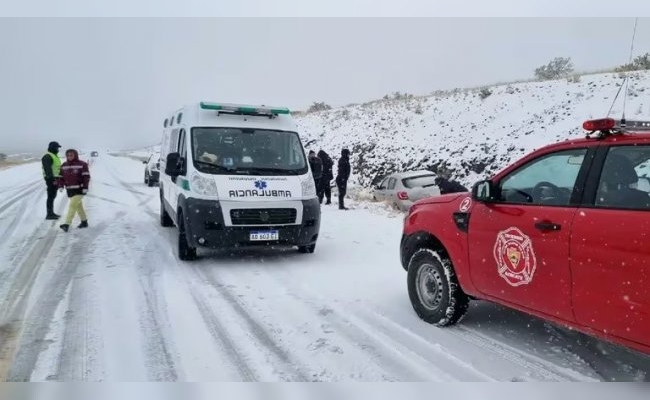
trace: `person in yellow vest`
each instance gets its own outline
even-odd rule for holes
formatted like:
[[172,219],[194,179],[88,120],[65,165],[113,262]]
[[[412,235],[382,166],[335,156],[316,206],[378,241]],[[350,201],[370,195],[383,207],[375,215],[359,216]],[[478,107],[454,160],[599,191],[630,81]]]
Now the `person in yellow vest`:
[[47,211],[46,218],[48,220],[57,220],[61,216],[54,213],[54,201],[56,197],[58,187],[57,183],[61,175],[61,165],[62,163],[58,155],[59,150],[61,146],[58,142],[54,141],[49,143],[47,153],[41,158],[43,174],[47,189],[47,194],[46,207]]

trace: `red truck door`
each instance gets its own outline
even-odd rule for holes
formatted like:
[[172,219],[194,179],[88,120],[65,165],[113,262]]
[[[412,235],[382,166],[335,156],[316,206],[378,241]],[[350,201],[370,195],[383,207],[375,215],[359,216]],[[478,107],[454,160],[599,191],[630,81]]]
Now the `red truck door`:
[[586,175],[587,148],[573,148],[569,150],[558,150],[534,156],[513,170],[495,180],[500,194],[496,202],[478,203],[473,206],[469,220],[468,241],[471,279],[475,286],[486,295],[522,307],[565,320],[574,321],[571,305],[571,280],[569,256],[571,226],[579,205],[581,193],[581,181]]
[[594,163],[598,168],[590,174],[588,188],[585,193],[586,206],[579,210],[574,222],[571,244],[571,265],[573,276],[573,301],[577,322],[605,333],[650,346],[650,197],[648,193],[650,189],[650,141],[645,144],[602,146]]

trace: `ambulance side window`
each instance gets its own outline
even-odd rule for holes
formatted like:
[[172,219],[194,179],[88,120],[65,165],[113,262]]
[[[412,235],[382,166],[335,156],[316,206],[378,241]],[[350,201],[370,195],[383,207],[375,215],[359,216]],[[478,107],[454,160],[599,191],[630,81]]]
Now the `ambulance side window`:
[[186,137],[185,130],[181,128],[179,139],[178,147],[182,162],[182,175],[185,175],[187,171],[187,154]]
[[179,130],[177,129],[173,129],[175,130],[172,130],[170,142],[169,153],[172,153],[177,152],[178,148],[178,142]]

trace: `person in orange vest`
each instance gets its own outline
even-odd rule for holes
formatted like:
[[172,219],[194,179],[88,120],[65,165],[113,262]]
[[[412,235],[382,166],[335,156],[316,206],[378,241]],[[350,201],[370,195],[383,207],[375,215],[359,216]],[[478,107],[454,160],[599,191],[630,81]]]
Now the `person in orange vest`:
[[57,193],[57,183],[60,177],[61,165],[61,161],[58,155],[59,150],[61,146],[58,142],[54,141],[49,143],[47,152],[41,159],[43,174],[47,189],[46,212],[46,220],[57,220],[61,216],[54,213],[54,203]]

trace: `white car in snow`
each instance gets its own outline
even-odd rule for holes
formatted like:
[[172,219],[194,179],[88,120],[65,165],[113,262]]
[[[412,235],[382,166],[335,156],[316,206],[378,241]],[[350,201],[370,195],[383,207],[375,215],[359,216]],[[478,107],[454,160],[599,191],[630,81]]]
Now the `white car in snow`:
[[156,152],[151,154],[147,160],[142,162],[145,164],[144,179],[144,183],[151,187],[155,184],[159,182],[160,170],[160,152]]
[[396,173],[392,174],[384,178],[375,188],[373,192],[373,200],[387,202],[401,210],[407,211],[415,201],[425,198],[440,195],[440,191],[435,182],[436,174],[426,170],[414,171]]

